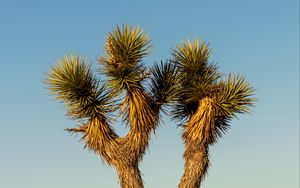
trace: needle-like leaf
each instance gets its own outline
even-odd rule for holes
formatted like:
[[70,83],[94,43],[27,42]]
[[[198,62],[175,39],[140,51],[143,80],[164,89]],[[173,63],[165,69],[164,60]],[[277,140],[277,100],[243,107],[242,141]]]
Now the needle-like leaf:
[[112,111],[113,107],[112,108],[113,102],[110,96],[106,90],[105,92],[105,86],[99,87],[99,80],[93,75],[91,70],[91,66],[85,63],[85,59],[77,55],[71,55],[65,57],[57,62],[48,73],[48,78],[46,82],[50,91],[49,93],[55,95],[57,99],[65,103],[67,107],[68,111],[67,115],[72,118],[79,119],[86,118],[90,118],[102,116],[104,117],[106,113]]

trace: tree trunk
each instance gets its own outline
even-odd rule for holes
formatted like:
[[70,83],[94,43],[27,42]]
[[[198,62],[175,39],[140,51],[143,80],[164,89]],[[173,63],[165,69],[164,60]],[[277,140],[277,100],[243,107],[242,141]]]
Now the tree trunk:
[[122,188],[144,188],[142,179],[140,175],[140,172],[137,165],[117,165],[116,168],[119,178],[120,184]]
[[199,148],[193,144],[192,146],[189,146],[184,155],[185,161],[184,173],[181,179],[180,183],[178,187],[181,188],[199,188],[202,180],[204,178],[209,166],[209,162],[208,151],[207,147],[203,146]]
[[199,188],[202,180],[203,180],[208,169],[209,163],[208,149],[209,145],[216,141],[216,135],[214,119],[215,117],[215,112],[213,103],[212,99],[206,97],[199,101],[199,106],[197,110],[190,119],[184,129],[183,138],[185,146],[184,158],[185,160],[184,173],[181,179],[181,181],[178,187],[181,188]]
[[137,89],[136,91],[127,96],[126,96],[124,104],[127,104],[123,110],[126,116],[125,119],[129,123],[130,127],[129,133],[124,137],[119,137],[113,130],[105,119],[95,118],[90,120],[88,124],[75,129],[71,129],[68,131],[79,132],[84,132],[83,139],[89,148],[97,153],[110,165],[114,166],[118,174],[120,186],[123,188],[144,188],[143,183],[138,166],[139,161],[141,161],[149,142],[151,134],[158,125],[160,104],[159,106],[153,105],[153,101],[149,97],[144,91]]

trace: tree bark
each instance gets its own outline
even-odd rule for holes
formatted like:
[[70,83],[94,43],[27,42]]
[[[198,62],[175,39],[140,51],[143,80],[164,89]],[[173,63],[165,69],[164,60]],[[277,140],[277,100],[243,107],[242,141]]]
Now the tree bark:
[[79,127],[78,128],[68,129],[68,131],[77,133],[78,132],[84,133],[83,134],[82,140],[85,141],[87,147],[96,153],[110,165],[114,166],[118,174],[121,188],[143,188],[143,183],[138,166],[138,164],[142,159],[146,149],[147,149],[151,135],[158,126],[159,114],[160,105],[154,104],[151,98],[144,91],[138,88],[133,92],[127,96],[126,96],[124,104],[126,104],[124,111],[125,115],[125,120],[129,123],[130,127],[128,134],[124,137],[119,137],[113,130],[108,121],[104,118],[91,118],[86,124]]
[[143,91],[139,89],[129,95],[125,99],[125,104],[129,105],[123,109],[125,114],[127,113],[126,119],[129,123],[130,127],[128,134],[124,137],[115,137],[110,141],[104,142],[104,146],[101,155],[107,161],[114,166],[118,174],[119,178],[120,186],[123,188],[144,188],[143,183],[138,166],[139,163],[142,159],[146,149],[148,146],[151,135],[151,133],[158,127],[159,113],[160,106],[152,104],[152,99]]
[[184,155],[185,161],[184,173],[181,179],[180,183],[178,187],[181,188],[199,188],[203,179],[204,178],[209,166],[209,164],[208,149],[204,146],[197,148],[197,146],[193,145],[189,146]]
[[144,188],[142,179],[140,175],[140,172],[138,168],[137,164],[135,165],[120,165],[116,166],[116,170],[118,174],[120,183],[120,186],[123,188]]
[[207,172],[209,164],[209,160],[208,151],[209,145],[216,141],[216,135],[214,119],[215,119],[215,112],[213,103],[212,99],[206,97],[199,101],[199,105],[197,111],[192,115],[187,124],[184,128],[184,132],[182,137],[184,141],[185,147],[184,157],[185,161],[184,172],[178,187],[181,188],[199,188]]

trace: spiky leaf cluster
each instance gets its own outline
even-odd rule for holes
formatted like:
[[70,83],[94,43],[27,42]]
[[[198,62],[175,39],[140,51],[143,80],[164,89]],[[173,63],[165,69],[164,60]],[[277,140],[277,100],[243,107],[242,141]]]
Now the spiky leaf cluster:
[[164,62],[162,61],[158,64],[154,65],[151,71],[152,74],[150,78],[151,83],[150,87],[151,86],[150,90],[154,100],[156,104],[166,104],[171,103],[175,101],[177,96],[177,85],[179,82],[179,77],[177,69],[170,61],[166,61]]
[[202,98],[211,94],[216,89],[216,81],[221,77],[221,73],[219,72],[216,64],[208,63],[210,52],[208,45],[201,41],[199,42],[195,40],[193,43],[188,40],[187,43],[183,42],[176,47],[172,52],[172,62],[178,67],[180,74],[181,81],[180,85],[179,100],[174,112],[175,116],[174,117],[184,121],[194,113],[198,106],[198,101]]
[[249,107],[253,106],[255,100],[252,96],[255,90],[253,88],[245,79],[245,77],[240,75],[232,75],[230,74],[227,79],[221,86],[218,92],[217,91],[213,97],[214,98],[218,108],[221,115],[226,116],[233,116],[235,112],[236,113],[246,113],[250,112],[250,111]]
[[105,54],[98,60],[102,66],[101,70],[108,78],[108,84],[112,89],[113,87],[116,91],[120,91],[125,89],[129,90],[133,87],[139,87],[141,81],[148,76],[147,69],[142,65],[142,60],[150,51],[151,46],[149,45],[150,41],[147,34],[138,28],[140,27],[133,28],[127,25],[123,25],[121,29],[118,25],[112,32],[109,32],[107,36],[105,50]]
[[217,112],[216,120],[218,135],[227,131],[230,125],[229,124],[232,118],[235,117],[237,113],[250,113],[250,107],[254,106],[255,99],[253,96],[255,90],[250,84],[250,83],[246,81],[244,76],[238,75],[232,75],[230,74],[226,80],[221,82],[219,91],[214,94],[213,98]]
[[235,117],[236,113],[242,113],[249,112],[249,107],[253,105],[254,101],[252,95],[254,94],[254,90],[243,76],[234,76],[230,75],[225,81],[221,79],[223,74],[219,72],[217,65],[209,62],[209,56],[210,50],[207,44],[195,40],[192,44],[190,41],[181,43],[172,52],[174,65],[177,66],[181,77],[179,87],[178,100],[173,112],[173,117],[182,121],[185,122],[196,113],[199,106],[199,100],[206,98],[210,98],[213,102],[215,113],[216,134],[219,136],[229,128],[229,123],[233,117]]
[[91,70],[91,66],[85,63],[85,59],[77,55],[71,55],[65,57],[57,62],[48,73],[48,77],[46,81],[50,94],[56,95],[56,98],[62,102],[64,102],[68,110],[67,115],[72,118],[79,119],[86,118],[101,117],[105,117],[105,113],[112,111],[112,102],[111,98],[105,90],[105,86],[99,87],[99,80],[93,75]]

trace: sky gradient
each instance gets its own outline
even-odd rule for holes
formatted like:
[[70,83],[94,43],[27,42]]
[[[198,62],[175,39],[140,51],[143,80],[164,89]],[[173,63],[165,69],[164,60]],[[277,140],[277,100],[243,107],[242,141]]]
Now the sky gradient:
[[[251,115],[241,115],[233,121],[231,130],[210,150],[211,162],[209,173],[204,182],[203,188],[299,188],[299,1],[295,0],[209,1],[160,1],[156,0],[148,1],[56,1],[26,1],[0,0],[0,84],[1,88],[0,97],[0,187],[7,188],[119,188],[117,177],[114,169],[104,164],[96,154],[83,149],[83,144],[79,142],[80,136],[71,136],[62,129],[76,126],[78,122],[70,120],[65,116],[65,108],[52,97],[48,95],[44,81],[51,65],[59,58],[71,53],[78,53],[88,58],[97,69],[97,58],[102,55],[106,34],[117,24],[128,23],[134,26],[140,25],[150,37],[154,46],[152,53],[144,60],[149,67],[154,62],[170,57],[170,50],[183,40],[197,38],[208,42],[212,50],[211,61],[219,64],[221,70],[226,74],[231,72],[244,74],[257,90],[255,97],[259,99]],[[152,137],[150,146],[140,166],[146,188],[167,188],[177,187],[183,170],[183,145],[181,139],[181,128],[175,127],[177,123],[164,116],[164,122]],[[117,132],[125,136],[126,130],[116,123]]]

